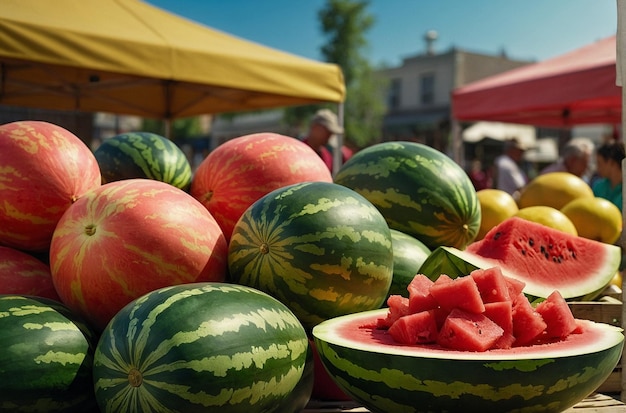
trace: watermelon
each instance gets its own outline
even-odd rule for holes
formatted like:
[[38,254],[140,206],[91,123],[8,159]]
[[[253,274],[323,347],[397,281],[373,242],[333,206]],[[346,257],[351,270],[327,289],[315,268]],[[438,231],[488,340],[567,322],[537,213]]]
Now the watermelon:
[[100,332],[117,312],[134,299],[154,289],[178,284],[205,281],[224,281],[227,273],[227,243],[216,221],[200,203],[186,192],[169,184],[154,180],[137,178],[110,182],[89,193],[68,208],[55,229],[50,249],[50,265],[53,283],[63,303],[86,319]]
[[407,288],[422,265],[432,251],[422,242],[416,238],[398,230],[390,229],[392,238],[393,256],[393,276],[391,286],[390,285],[388,296],[397,294],[407,296]]
[[74,202],[85,194],[101,185],[101,176],[97,162],[89,147],[75,135],[63,128],[51,123],[40,121],[19,121],[0,125],[0,201],[0,245],[31,252],[44,252],[48,251],[55,227],[63,214]]
[[330,375],[341,389],[373,413],[461,411],[471,413],[525,411],[561,412],[576,404],[598,388],[612,373],[620,358],[624,342],[623,329],[610,325],[577,319],[577,333],[562,341],[508,349],[496,349],[480,352],[450,350],[430,344],[403,345],[395,342],[388,331],[374,327],[378,319],[385,317],[387,309],[381,309],[333,318],[314,326],[313,336],[323,364]]
[[621,259],[621,248],[617,246],[571,235],[521,218],[511,217],[489,231],[482,240],[472,243],[463,251],[453,247],[440,247],[433,251],[420,267],[419,272],[433,279],[443,273],[453,277],[465,275],[478,268],[499,267],[504,275],[525,282],[524,294],[546,299],[555,289],[566,299],[571,300],[586,296],[590,299],[598,295],[618,271]]
[[7,294],[30,295],[61,301],[53,284],[50,267],[46,264],[28,253],[8,247],[4,247],[0,246],[0,294]]
[[99,147],[93,152],[100,168],[103,184],[120,180],[138,178],[151,179],[167,183],[186,191],[191,184],[192,176],[192,169],[186,154],[172,141],[155,133],[145,132],[127,132],[105,139]]
[[299,385],[311,389],[310,376],[302,382],[308,362],[312,363],[308,337],[302,325],[290,310],[274,298],[256,289],[234,284],[209,282],[185,284],[157,289],[134,300],[117,313],[102,333],[94,357],[93,377],[96,398],[102,413],[133,412],[186,412],[261,413],[284,409],[286,401],[299,403],[292,394],[295,390],[302,395]]
[[0,295],[0,331],[2,331],[2,350],[0,354],[0,411],[13,413],[20,412],[48,412],[79,413],[97,411],[92,382],[93,357],[97,339],[93,331],[71,312],[67,307],[56,301],[40,297],[8,294]]
[[475,239],[480,227],[481,211],[475,188],[465,171],[447,155],[431,147],[413,142],[394,141],[380,143],[364,149],[356,153],[343,165],[334,178],[334,182],[352,189],[359,193],[372,202],[382,213],[391,229],[399,230],[420,240],[431,250],[441,246],[450,246],[462,249]]
[[310,181],[332,182],[332,176],[325,163],[311,147],[296,138],[274,133],[256,133],[231,139],[215,148],[199,165],[193,177],[190,193],[204,205],[215,218],[222,229],[227,240],[229,240],[235,224],[246,209],[263,196],[281,187],[298,183]]
[[380,212],[362,196],[346,187],[329,182],[308,182],[282,187],[264,196],[246,210],[235,226],[229,245],[228,265],[231,281],[261,290],[277,298],[292,310],[308,330],[321,321],[337,316],[381,307],[387,295],[393,275],[393,251],[390,231]]

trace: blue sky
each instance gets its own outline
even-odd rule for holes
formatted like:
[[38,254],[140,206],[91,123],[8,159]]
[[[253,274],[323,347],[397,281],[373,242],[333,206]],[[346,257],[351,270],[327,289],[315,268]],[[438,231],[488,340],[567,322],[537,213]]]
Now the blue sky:
[[[565,53],[615,33],[617,25],[616,0],[371,0],[367,11],[377,20],[374,26],[366,35],[370,47],[365,52],[371,64],[399,65],[403,58],[424,52],[425,46],[423,37],[427,30],[436,30],[439,36],[435,46],[438,51],[444,51],[453,46],[469,51],[492,54],[505,50],[510,58],[542,60]],[[284,51],[321,61],[320,47],[325,43],[316,14],[325,5],[325,0],[146,0],[151,4],[218,30]]]

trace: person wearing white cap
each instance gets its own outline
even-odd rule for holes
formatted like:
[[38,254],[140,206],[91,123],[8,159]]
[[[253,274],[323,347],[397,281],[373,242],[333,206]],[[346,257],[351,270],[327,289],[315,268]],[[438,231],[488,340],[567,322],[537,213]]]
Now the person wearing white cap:
[[514,138],[505,142],[502,155],[496,158],[495,163],[495,168],[494,187],[504,191],[516,197],[519,193],[519,190],[528,183],[528,178],[519,165],[522,159],[523,155],[527,148],[518,139]]
[[[334,149],[330,143],[331,139],[336,135],[344,132],[343,128],[339,123],[335,114],[330,109],[319,109],[311,120],[310,127],[307,135],[302,141],[306,143],[322,158],[330,170],[333,171],[333,153]],[[342,163],[352,156],[352,151],[348,148],[342,145]]]

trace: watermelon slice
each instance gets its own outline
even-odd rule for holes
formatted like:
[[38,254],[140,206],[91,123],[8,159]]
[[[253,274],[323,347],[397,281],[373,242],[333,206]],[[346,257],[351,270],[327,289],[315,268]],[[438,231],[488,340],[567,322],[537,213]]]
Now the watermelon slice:
[[605,288],[619,269],[621,258],[621,249],[617,246],[571,235],[546,226],[512,216],[487,233],[483,239],[469,245],[464,251],[451,247],[439,247],[428,257],[418,272],[435,280],[442,272],[453,278],[469,274],[472,270],[499,267],[504,275],[525,283],[524,294],[545,298],[557,289],[564,299],[593,299]]

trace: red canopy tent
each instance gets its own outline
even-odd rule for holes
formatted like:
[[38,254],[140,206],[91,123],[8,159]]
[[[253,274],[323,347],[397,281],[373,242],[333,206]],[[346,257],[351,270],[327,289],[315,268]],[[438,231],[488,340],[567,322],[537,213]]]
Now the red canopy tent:
[[524,124],[547,127],[567,127],[583,124],[621,124],[622,103],[621,88],[616,85],[616,36],[611,36],[566,54],[547,60],[508,71],[455,89],[452,94],[452,114],[455,121],[493,121]]

